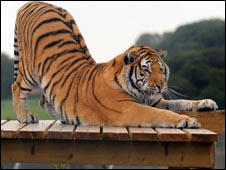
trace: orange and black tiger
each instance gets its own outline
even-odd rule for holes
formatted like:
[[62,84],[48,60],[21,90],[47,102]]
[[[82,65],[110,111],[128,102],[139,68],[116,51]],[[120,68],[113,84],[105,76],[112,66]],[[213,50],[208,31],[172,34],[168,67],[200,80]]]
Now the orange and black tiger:
[[166,51],[162,50],[158,51],[146,46],[133,46],[113,59],[106,63],[97,64],[91,56],[83,38],[72,16],[65,10],[59,7],[49,4],[41,2],[29,2],[19,9],[16,20],[14,45],[15,49],[14,76],[15,81],[12,86],[13,100],[19,122],[34,123],[38,122],[38,117],[34,114],[30,113],[27,102],[28,96],[34,86],[39,86],[43,91],[43,95],[40,101],[40,106],[50,114],[63,122],[71,124],[94,125],[131,126],[166,127],[173,127],[177,128],[186,127],[200,127],[200,123],[195,119],[175,112],[186,110],[217,109],[217,105],[213,100],[209,99],[195,101],[187,100],[166,100],[162,97],[167,88],[167,84],[169,77],[169,69],[162,59],[166,56]]

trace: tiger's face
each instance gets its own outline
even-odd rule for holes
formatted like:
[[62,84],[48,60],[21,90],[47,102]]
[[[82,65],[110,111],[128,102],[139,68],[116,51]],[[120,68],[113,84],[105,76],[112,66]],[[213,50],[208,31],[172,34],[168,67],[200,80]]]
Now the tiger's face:
[[160,51],[156,51],[146,46],[133,46],[125,53],[124,60],[125,74],[125,78],[127,86],[127,92],[128,92],[133,96],[139,100],[143,100],[145,98],[153,98],[156,96],[161,96],[163,92],[167,89],[167,84],[169,76],[169,70],[168,66],[164,63],[163,59],[167,54],[167,52],[162,50]]

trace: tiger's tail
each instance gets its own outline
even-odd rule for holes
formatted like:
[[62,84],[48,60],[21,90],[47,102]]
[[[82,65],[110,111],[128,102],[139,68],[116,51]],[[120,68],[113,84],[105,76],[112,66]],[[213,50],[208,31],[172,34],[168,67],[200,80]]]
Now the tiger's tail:
[[17,77],[19,66],[19,51],[18,46],[17,31],[17,27],[15,24],[14,37],[14,82],[15,82]]

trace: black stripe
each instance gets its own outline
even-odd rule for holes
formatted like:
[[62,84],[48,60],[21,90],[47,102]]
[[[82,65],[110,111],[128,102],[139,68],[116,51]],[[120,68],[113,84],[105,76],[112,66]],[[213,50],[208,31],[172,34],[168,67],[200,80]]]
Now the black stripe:
[[77,125],[80,125],[81,123],[78,116],[76,116]]
[[[75,64],[79,61],[84,60],[83,56],[82,58],[79,58],[73,61],[65,71],[67,71]],[[75,58],[77,58],[76,56]]]
[[[90,66],[88,64],[84,66],[81,70],[76,82],[77,83],[76,86],[76,93],[75,104],[77,104],[79,100],[79,85],[81,81],[81,79],[85,73],[85,70],[89,70],[88,66],[89,68]],[[76,109],[74,109],[75,111],[76,114]]]
[[17,38],[14,38],[14,43],[17,43]]
[[62,29],[60,30],[54,31],[46,33],[38,37],[38,38],[35,45],[35,50],[34,51],[36,55],[36,52],[39,42],[44,38],[51,36],[55,36],[61,34],[72,34],[72,32],[64,29]]
[[[76,74],[75,74],[71,81],[71,82],[67,91],[66,95],[62,101],[61,100],[60,106],[60,110],[62,114],[63,108],[62,109],[63,105],[67,99],[69,95],[70,90],[71,92],[72,85],[74,81],[76,76],[78,75]],[[83,64],[84,64],[84,63],[83,62]]]
[[18,64],[19,62],[19,60],[14,60],[14,64]]
[[37,28],[36,26],[32,33],[33,36],[34,34],[38,28],[45,24],[53,23],[57,22],[61,22],[62,23],[66,26],[73,31],[73,29],[72,24],[76,22],[73,22],[73,20],[68,22],[66,22],[62,20],[59,18],[50,18],[52,19],[48,19],[41,22],[37,25]]
[[[83,39],[83,38],[81,34],[77,34],[77,35],[74,34],[72,35],[73,37],[76,41],[77,42],[80,44],[80,40]],[[81,48],[82,48],[82,47],[81,46]]]
[[19,55],[18,51],[14,50],[14,54],[15,56],[19,56]]
[[[94,71],[96,70],[97,66],[96,64],[93,68],[93,69],[90,74],[89,76],[86,84],[87,84],[86,89],[86,97],[88,100],[88,96],[87,98],[88,94],[88,90],[89,84],[90,81]],[[86,77],[86,76],[85,75],[85,77]]]
[[71,56],[62,61],[59,65],[61,65],[70,60],[76,58],[75,56]]
[[[56,81],[55,81],[51,88],[50,95],[50,100],[53,92],[54,87],[61,81],[64,75],[64,74]],[[53,95],[53,97],[54,97],[54,96]]]
[[64,42],[57,47],[60,48],[64,46],[64,45],[73,44],[77,44],[77,42],[71,41],[66,41]]
[[129,73],[129,79],[133,88],[134,88],[140,92],[141,92],[139,88],[136,87],[132,79],[132,78],[134,67],[132,66]]
[[125,99],[123,100],[117,100],[117,102],[133,102],[137,103],[137,101],[132,99]]
[[[73,73],[79,69],[82,65],[86,64],[86,62],[81,63],[78,67],[76,67],[71,71],[70,71],[69,75],[68,73],[62,84],[61,87],[62,88],[72,73]],[[81,58],[77,60],[76,61],[75,63],[79,61],[80,59],[81,61]],[[65,72],[67,71],[66,69]],[[69,67],[68,66],[68,68],[69,68]]]
[[[55,54],[51,56],[46,58],[44,62],[42,68],[41,79],[40,83],[41,82],[44,75],[44,73],[45,67],[48,61],[49,60],[55,57],[56,55]],[[52,63],[51,61],[50,64]]]
[[[27,76],[25,70],[23,60],[21,60],[22,64],[22,66],[24,74],[26,80],[25,83],[26,81],[30,83],[27,83],[31,85],[31,86],[35,86],[35,84],[30,81]],[[27,74],[31,77],[29,73]]]
[[122,88],[121,84],[119,82],[117,75],[119,71],[118,71],[115,73],[114,80],[120,88]]
[[21,86],[18,82],[16,82],[18,86],[20,89],[20,90],[25,91],[31,92],[31,89],[26,88]]
[[59,39],[61,40],[51,42],[51,43],[48,44],[43,48],[46,49],[50,48],[58,44],[62,41],[63,41],[63,39]]
[[41,63],[39,63],[38,66],[38,73],[39,73],[41,65]]
[[[45,60],[44,65],[47,61],[46,60],[52,59],[54,60],[52,62],[50,62],[45,72],[47,72],[50,68],[51,65],[55,63],[53,62],[54,61],[57,59],[62,55],[71,54],[71,53],[80,52],[79,50],[75,49],[72,50],[68,51],[69,50],[64,50],[63,52],[56,54],[50,57],[49,57]],[[65,59],[64,61],[59,64],[59,66],[65,62],[72,58],[75,58],[75,56],[71,56],[71,57]],[[68,67],[69,68],[74,64],[72,64]],[[69,69],[65,70],[67,71]]]
[[64,14],[55,10],[51,9],[50,9],[46,11],[42,14],[42,15],[52,12],[56,13],[63,18],[66,18],[67,14],[67,13]]
[[92,81],[92,93],[96,101],[103,107],[108,110],[118,113],[121,113],[116,110],[109,108],[100,102],[100,101],[95,94],[94,87],[95,89],[95,82],[96,76],[98,72],[100,69],[99,69],[101,65],[97,65],[96,68],[96,72],[94,74]]
[[24,10],[25,10],[31,6],[32,5],[34,4],[32,3],[31,3],[25,7]]
[[160,102],[162,98],[161,97],[158,101],[151,105],[152,107],[156,107],[156,105]]
[[31,89],[26,88],[19,86],[20,90],[25,91],[31,92]]
[[52,75],[50,80],[44,88],[44,93],[46,93],[46,91],[52,81],[55,76],[65,68],[68,64],[67,64],[63,66]]

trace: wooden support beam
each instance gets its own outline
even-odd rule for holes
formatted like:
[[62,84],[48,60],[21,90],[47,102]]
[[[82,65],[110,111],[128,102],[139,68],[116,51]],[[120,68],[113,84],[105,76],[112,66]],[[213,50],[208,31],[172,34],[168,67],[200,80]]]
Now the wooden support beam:
[[51,163],[58,162],[72,164],[93,164],[128,165],[143,166],[148,165],[159,166],[182,167],[201,167],[208,168],[214,166],[214,142],[206,142],[202,143],[198,142],[156,142],[134,141],[126,141],[96,140],[71,140],[37,139],[33,140],[15,139],[1,139],[1,162],[24,162],[35,163],[33,162]]

